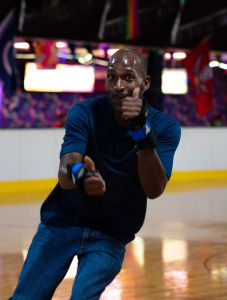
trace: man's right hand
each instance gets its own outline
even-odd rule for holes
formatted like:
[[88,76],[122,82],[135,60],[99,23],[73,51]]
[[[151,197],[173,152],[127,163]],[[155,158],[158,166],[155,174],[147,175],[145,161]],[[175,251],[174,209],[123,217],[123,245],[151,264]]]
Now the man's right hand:
[[[89,196],[101,195],[105,193],[106,191],[106,187],[105,182],[99,173],[95,173],[94,176],[89,177],[84,179],[84,188],[86,192]],[[91,158],[87,156],[85,156],[84,159],[85,167],[88,171],[95,172],[95,165]]]

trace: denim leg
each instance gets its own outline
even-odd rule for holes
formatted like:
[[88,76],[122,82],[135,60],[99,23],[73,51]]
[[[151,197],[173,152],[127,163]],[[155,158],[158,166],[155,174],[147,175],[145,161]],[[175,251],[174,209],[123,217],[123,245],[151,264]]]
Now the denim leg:
[[125,251],[125,246],[118,241],[104,235],[98,233],[98,238],[92,239],[89,243],[89,240],[80,251],[78,257],[78,269],[76,277],[74,283],[72,293],[70,300],[98,300],[105,289],[113,280],[120,271],[123,263]]
[[40,223],[37,233],[34,237],[20,275],[17,287],[13,295],[9,300],[51,300],[55,290],[65,276],[74,257],[78,251],[80,246],[81,236],[83,235],[84,229],[80,228],[66,228],[46,226]]

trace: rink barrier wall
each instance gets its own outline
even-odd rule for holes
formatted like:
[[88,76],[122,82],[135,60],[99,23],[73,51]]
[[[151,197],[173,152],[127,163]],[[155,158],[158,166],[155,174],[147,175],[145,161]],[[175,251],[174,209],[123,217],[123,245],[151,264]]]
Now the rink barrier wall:
[[[54,188],[58,181],[59,180],[52,178],[54,179],[47,179],[39,180],[41,179],[33,180],[11,181],[4,182],[0,182],[0,195],[7,194],[18,193],[31,192],[35,192],[50,191]],[[178,183],[183,182],[206,182],[227,181],[227,170],[208,170],[204,171],[200,171],[180,172],[173,172],[170,181]]]
[[[59,165],[59,155],[65,132],[63,128],[50,128],[46,129],[0,129],[0,139],[1,143],[0,150],[0,194],[9,193],[45,191],[51,190],[57,182],[57,177]],[[220,181],[227,180],[227,156],[226,152],[227,146],[227,127],[218,128],[204,127],[181,128],[181,140],[174,157],[173,170],[173,174],[171,178],[171,182],[189,181]]]

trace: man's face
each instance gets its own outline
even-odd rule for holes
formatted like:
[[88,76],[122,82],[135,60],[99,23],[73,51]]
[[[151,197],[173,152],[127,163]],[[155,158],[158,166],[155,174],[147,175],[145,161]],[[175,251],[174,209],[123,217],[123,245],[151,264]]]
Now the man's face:
[[136,87],[140,87],[140,97],[142,97],[143,75],[142,68],[138,59],[134,54],[125,52],[121,52],[112,56],[109,63],[105,85],[109,100],[111,104],[114,111],[118,113],[122,113],[122,102],[127,96],[133,97],[133,92]]

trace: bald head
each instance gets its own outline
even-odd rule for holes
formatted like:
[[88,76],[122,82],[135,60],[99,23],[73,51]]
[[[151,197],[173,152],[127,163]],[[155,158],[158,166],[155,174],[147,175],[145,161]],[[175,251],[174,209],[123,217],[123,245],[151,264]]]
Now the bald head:
[[147,64],[146,60],[143,55],[136,51],[131,49],[121,49],[119,50],[113,54],[109,61],[108,66],[109,67],[113,59],[118,57],[119,56],[127,56],[125,57],[131,56],[135,57],[138,61],[141,69],[141,73],[143,77],[143,78],[147,76]]

